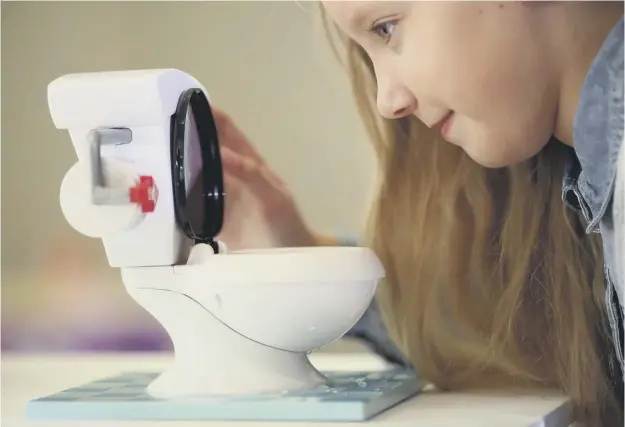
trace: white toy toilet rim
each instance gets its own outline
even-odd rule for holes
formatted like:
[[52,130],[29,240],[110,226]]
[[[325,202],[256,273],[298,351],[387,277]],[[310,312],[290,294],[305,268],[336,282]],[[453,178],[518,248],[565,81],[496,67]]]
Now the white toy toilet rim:
[[186,276],[210,285],[248,285],[289,283],[294,284],[301,283],[377,281],[384,277],[385,272],[381,262],[371,249],[364,247],[323,247],[305,247],[258,249],[234,251],[226,254],[218,254],[205,258],[201,264],[174,266],[174,274]]

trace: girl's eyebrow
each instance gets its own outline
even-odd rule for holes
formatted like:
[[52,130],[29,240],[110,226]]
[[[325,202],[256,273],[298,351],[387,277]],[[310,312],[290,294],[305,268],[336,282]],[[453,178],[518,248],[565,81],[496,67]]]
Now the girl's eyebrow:
[[399,3],[388,0],[351,1],[347,1],[358,5],[352,7],[346,20],[349,29],[361,29],[364,27],[369,27],[374,15],[381,15],[384,13],[390,15],[391,10]]
[[353,3],[358,3],[358,6],[353,7],[347,19],[347,23],[350,28],[361,28],[371,14],[373,8],[378,1],[370,1],[366,2],[356,1]]

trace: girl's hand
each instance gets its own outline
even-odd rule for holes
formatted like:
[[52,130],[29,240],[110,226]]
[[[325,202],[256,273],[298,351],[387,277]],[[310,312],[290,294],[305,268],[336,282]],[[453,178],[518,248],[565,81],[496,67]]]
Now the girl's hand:
[[308,226],[302,216],[287,185],[269,166],[228,114],[218,108],[212,107],[219,136],[225,188],[225,216],[223,229],[218,238],[232,250],[274,247],[316,246],[329,239],[318,237]]

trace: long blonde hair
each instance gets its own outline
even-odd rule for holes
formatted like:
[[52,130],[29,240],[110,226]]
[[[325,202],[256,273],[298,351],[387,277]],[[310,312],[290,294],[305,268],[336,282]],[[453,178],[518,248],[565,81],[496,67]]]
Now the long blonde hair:
[[[578,420],[594,426],[623,425],[623,413],[610,379],[606,361],[613,351],[605,324],[604,275],[601,238],[598,234],[586,235],[581,217],[562,202],[562,180],[568,147],[556,142],[549,143],[540,154],[522,164],[504,169],[487,169],[476,164],[459,148],[444,141],[414,117],[390,121],[381,119],[376,110],[376,81],[372,65],[362,48],[339,34],[342,41],[346,62],[358,108],[378,157],[380,182],[370,217],[370,244],[385,265],[387,276],[381,285],[378,297],[388,328],[400,348],[423,377],[442,389],[519,386],[560,388],[572,399]],[[325,29],[332,43],[335,36],[324,16]]]

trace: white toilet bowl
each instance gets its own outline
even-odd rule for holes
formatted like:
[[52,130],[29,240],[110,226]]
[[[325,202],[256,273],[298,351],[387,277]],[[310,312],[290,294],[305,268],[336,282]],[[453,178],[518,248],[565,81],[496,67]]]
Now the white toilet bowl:
[[283,391],[311,388],[324,382],[325,378],[310,364],[307,354],[340,338],[357,322],[372,301],[378,281],[384,274],[380,261],[371,250],[365,248],[331,247],[297,248],[243,251],[214,255],[209,245],[197,245],[192,249],[188,264],[179,266],[122,269],[123,280],[129,294],[167,330],[173,343],[175,355],[173,363],[148,387],[148,393],[157,398],[197,397]]

